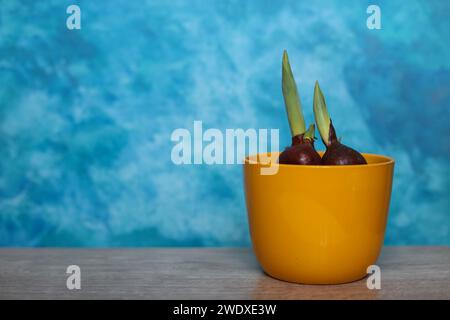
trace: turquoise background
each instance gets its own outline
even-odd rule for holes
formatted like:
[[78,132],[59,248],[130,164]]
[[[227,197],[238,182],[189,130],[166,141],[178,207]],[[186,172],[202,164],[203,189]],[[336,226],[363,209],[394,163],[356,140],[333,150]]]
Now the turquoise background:
[[[288,50],[300,90],[307,120],[312,121],[312,97],[314,81],[319,79],[339,134],[345,143],[363,152],[386,154],[396,159],[396,172],[386,239],[387,244],[449,244],[450,184],[450,5],[449,1],[375,1],[382,11],[382,30],[368,30],[366,7],[374,2],[358,1],[206,1],[56,1],[15,1],[1,0],[0,9],[0,246],[246,246],[249,240],[240,166],[174,166],[170,160],[172,131],[177,128],[192,128],[194,120],[202,120],[204,128],[280,128],[282,146],[290,144],[280,85],[280,65],[283,48]],[[82,13],[82,30],[66,29],[66,7],[78,3]]]

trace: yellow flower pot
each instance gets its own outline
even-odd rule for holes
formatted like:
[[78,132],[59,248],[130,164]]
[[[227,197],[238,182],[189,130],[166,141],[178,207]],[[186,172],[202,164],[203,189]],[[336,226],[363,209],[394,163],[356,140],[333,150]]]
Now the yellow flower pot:
[[258,161],[259,156],[249,156],[244,163],[244,177],[246,200],[250,231],[254,252],[264,271],[271,276],[286,281],[307,284],[334,284],[350,282],[363,278],[367,273],[367,267],[375,263],[382,247],[387,219],[393,178],[394,160],[385,156],[370,154],[363,154],[367,161],[368,165],[336,166],[323,166],[279,165],[278,172],[273,175],[261,175],[261,168],[269,164]]

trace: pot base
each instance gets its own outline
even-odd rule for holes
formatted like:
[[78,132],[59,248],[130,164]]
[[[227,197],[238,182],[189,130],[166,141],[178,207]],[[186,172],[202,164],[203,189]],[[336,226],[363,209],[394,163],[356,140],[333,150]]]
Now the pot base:
[[319,286],[347,284],[349,283],[356,282],[360,281],[368,276],[368,274],[361,275],[356,277],[347,278],[343,278],[338,280],[332,281],[328,281],[326,280],[324,281],[308,279],[301,279],[285,278],[281,276],[278,276],[274,274],[271,274],[263,270],[264,274],[274,279],[285,282],[301,285],[315,285]]

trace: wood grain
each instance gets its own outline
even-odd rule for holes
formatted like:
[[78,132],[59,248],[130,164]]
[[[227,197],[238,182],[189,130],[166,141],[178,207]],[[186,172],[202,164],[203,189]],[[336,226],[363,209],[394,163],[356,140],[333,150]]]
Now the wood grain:
[[[378,262],[382,272],[381,290],[367,290],[365,279],[348,284],[331,286],[321,286],[303,285],[283,282],[265,275],[259,267],[250,249],[221,248],[158,249],[154,248],[148,249],[0,249],[0,299],[450,299],[450,247],[385,247]],[[67,290],[66,285],[66,267],[73,264],[79,265],[81,269],[81,290]]]

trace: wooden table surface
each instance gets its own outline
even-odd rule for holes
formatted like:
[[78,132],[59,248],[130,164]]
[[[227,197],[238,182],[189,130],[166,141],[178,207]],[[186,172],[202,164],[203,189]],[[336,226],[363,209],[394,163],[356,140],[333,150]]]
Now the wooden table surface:
[[[331,286],[303,285],[288,283],[271,278],[263,273],[250,249],[220,248],[185,248],[108,249],[0,249],[0,299],[450,299],[450,247],[385,247],[377,264],[381,267],[381,290],[368,290],[366,284],[366,279],[348,284]],[[75,264],[81,268],[81,290],[68,290],[66,286],[66,267]]]

